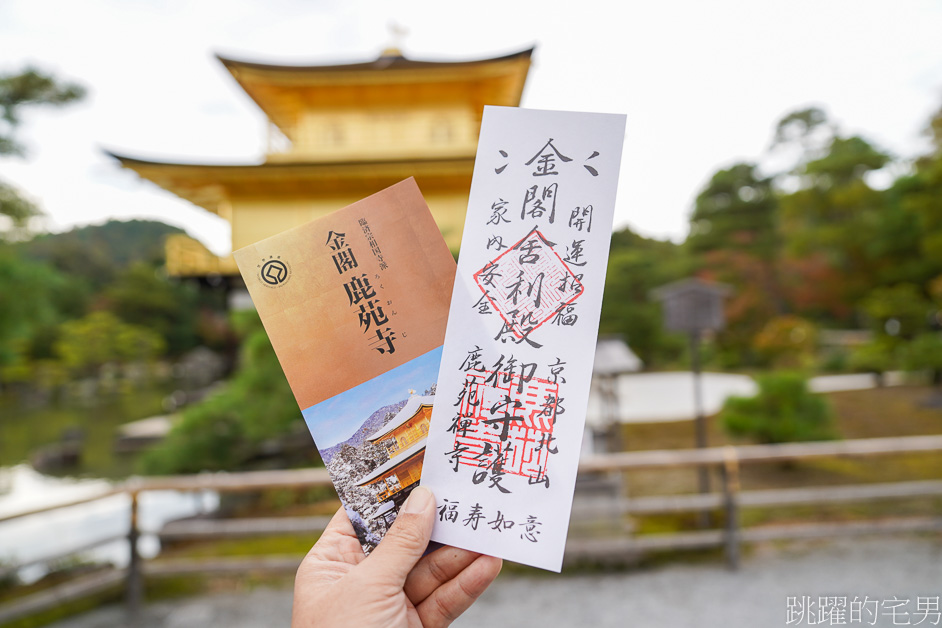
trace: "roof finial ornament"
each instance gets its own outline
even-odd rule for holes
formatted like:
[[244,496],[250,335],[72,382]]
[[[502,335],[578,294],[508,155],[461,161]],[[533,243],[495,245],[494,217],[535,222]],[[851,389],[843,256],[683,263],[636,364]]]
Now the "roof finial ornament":
[[410,397],[415,395],[416,393],[417,392],[413,389],[410,389],[409,391]]
[[399,57],[403,56],[402,51],[402,45],[406,36],[409,34],[409,30],[405,27],[393,20],[387,21],[387,29],[389,33],[389,43],[382,53],[381,57]]

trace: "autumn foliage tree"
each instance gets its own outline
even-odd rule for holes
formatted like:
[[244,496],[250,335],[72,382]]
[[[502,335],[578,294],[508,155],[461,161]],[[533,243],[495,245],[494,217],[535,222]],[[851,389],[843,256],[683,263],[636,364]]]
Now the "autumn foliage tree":
[[727,305],[727,327],[717,340],[728,364],[753,362],[752,340],[769,318],[783,313],[785,307],[779,273],[778,201],[772,187],[772,180],[760,174],[756,165],[751,163],[737,163],[729,168],[718,171],[697,197],[691,220],[691,231],[685,246],[701,260],[701,275],[732,286],[734,290]]
[[817,328],[871,328],[877,335],[873,351],[860,352],[857,362],[878,365],[896,353],[894,347],[942,325],[942,298],[933,297],[933,281],[942,276],[942,111],[928,125],[934,149],[908,167],[860,135],[844,134],[821,108],[810,107],[793,111],[778,122],[767,157],[760,164],[741,162],[717,171],[697,196],[685,246],[695,260],[698,275],[731,284],[735,290],[727,305],[728,328],[717,338],[719,354],[729,366],[780,362],[782,357],[774,357],[787,337],[788,321],[802,320]]

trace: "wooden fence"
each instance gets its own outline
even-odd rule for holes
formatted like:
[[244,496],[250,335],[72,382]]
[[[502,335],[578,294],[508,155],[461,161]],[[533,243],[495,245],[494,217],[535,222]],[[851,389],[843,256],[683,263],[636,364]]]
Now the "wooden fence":
[[[573,518],[622,519],[627,515],[722,512],[723,528],[664,534],[624,534],[603,538],[582,538],[572,534],[566,549],[566,560],[620,560],[654,550],[723,547],[729,567],[738,567],[741,544],[747,542],[856,534],[942,530],[942,515],[835,523],[811,523],[744,528],[739,524],[742,508],[821,504],[942,496],[942,479],[872,484],[741,491],[739,478],[741,465],[782,461],[802,461],[828,457],[863,457],[942,451],[942,435],[696,449],[626,452],[590,457],[580,463],[580,477],[619,477],[627,471],[707,468],[720,471],[721,491],[715,493],[629,497],[616,488],[600,500],[579,500],[579,490]],[[127,534],[116,538],[127,540],[130,556],[127,569],[102,571],[61,584],[49,590],[0,605],[0,624],[59,604],[123,585],[129,614],[134,617],[142,606],[144,578],[188,574],[245,573],[255,571],[293,573],[302,557],[269,556],[246,558],[157,559],[145,562],[138,552],[140,495],[147,492],[171,490],[185,492],[214,491],[219,493],[254,492],[270,489],[305,488],[332,485],[325,469],[204,474],[189,476],[132,479],[93,497],[0,517],[0,535],[4,523],[120,495],[130,497],[130,525]],[[168,523],[158,532],[164,540],[189,540],[314,533],[322,531],[328,517],[280,517],[274,518],[185,520]],[[44,556],[28,564],[54,562],[117,540],[111,536],[60,555]],[[0,578],[28,565],[21,564],[0,569]]]

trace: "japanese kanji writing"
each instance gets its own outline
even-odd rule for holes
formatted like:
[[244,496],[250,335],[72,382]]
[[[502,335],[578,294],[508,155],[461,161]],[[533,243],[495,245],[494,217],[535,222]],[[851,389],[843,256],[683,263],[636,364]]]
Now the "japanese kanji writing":
[[511,355],[501,354],[489,369],[483,366],[480,346],[476,346],[468,351],[459,369],[465,373],[464,384],[453,406],[456,410],[448,430],[454,434],[453,448],[445,454],[451,461],[456,473],[462,465],[472,468],[472,482],[479,484],[487,481],[487,486],[502,492],[511,492],[503,483],[504,475],[511,474],[527,478],[529,484],[541,484],[548,487],[550,481],[547,467],[550,456],[558,453],[553,432],[557,417],[565,412],[559,392],[559,382],[563,364],[550,364],[544,368],[547,378],[537,376],[538,364],[522,362]]
[[[531,232],[511,247],[489,262],[474,275],[474,279],[488,301],[503,321],[503,326],[499,331],[496,339],[505,343],[510,340],[518,344],[526,340],[530,345],[538,344],[528,338],[533,331],[559,313],[559,308],[570,304],[582,294],[583,288],[579,280],[556,251],[554,243],[546,239],[538,229],[534,228]],[[488,314],[492,310],[479,308],[479,313]]]
[[386,270],[388,266],[385,261],[379,246],[366,220],[362,218],[359,221],[361,228],[370,246],[371,250],[379,263],[379,270]]
[[504,512],[499,509],[491,513],[487,513],[482,505],[476,502],[465,509],[460,509],[460,502],[446,499],[438,506],[438,521],[446,524],[459,525],[473,531],[484,531],[488,530],[504,534],[515,534],[520,540],[538,544],[543,523],[536,515],[528,514],[517,519],[512,519]]
[[486,106],[446,335],[438,392],[422,482],[459,505],[456,519],[438,521],[432,539],[552,569],[560,566],[579,453],[607,260],[624,123],[624,116],[524,110]]
[[802,596],[787,596],[785,606],[785,625],[876,625],[881,617],[886,617],[891,625],[927,625],[938,626],[942,620],[939,595],[929,596],[901,597],[896,595],[880,598],[866,595],[842,596]]
[[[330,230],[327,236],[325,244],[332,252],[331,258],[338,273],[345,276],[343,286],[350,306],[356,311],[359,325],[365,334],[369,334],[369,345],[381,354],[391,354],[395,352],[396,333],[388,324],[390,320],[375,287],[366,273],[357,274],[350,272],[359,268],[353,249],[347,244],[346,233]],[[374,238],[365,219],[360,218],[359,223],[382,269],[388,268],[384,261]],[[392,301],[387,301],[386,306],[392,305]],[[379,280],[381,276],[377,274],[374,279]]]

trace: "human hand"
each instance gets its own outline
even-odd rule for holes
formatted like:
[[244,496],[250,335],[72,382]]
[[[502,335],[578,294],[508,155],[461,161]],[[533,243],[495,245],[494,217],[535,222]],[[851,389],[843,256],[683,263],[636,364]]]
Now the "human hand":
[[435,516],[435,502],[430,490],[420,486],[413,490],[386,536],[369,557],[365,556],[344,509],[340,509],[300,565],[296,578],[292,616],[292,628],[313,626],[336,627],[446,627],[469,607],[497,576],[503,563],[500,559],[446,546],[422,557],[430,538]]

